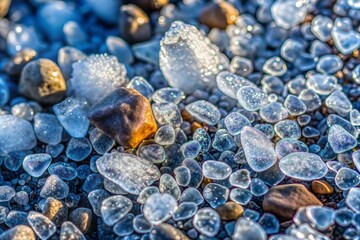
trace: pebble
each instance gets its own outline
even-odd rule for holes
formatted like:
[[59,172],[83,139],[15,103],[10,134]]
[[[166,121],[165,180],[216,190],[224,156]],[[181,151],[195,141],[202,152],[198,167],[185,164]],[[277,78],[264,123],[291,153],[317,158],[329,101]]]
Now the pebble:
[[347,151],[357,146],[357,140],[348,132],[342,127],[339,125],[335,124],[330,127],[328,137],[328,141],[333,151],[338,154],[338,153],[342,153]]
[[0,186],[0,194],[1,192],[0,197],[1,195],[0,199],[0,202],[7,202],[11,200],[15,195],[16,193],[14,189],[12,187],[4,185],[5,186]]
[[333,225],[335,221],[335,217],[334,210],[330,208],[326,207],[314,206],[310,206],[306,208],[306,215],[311,222],[315,225],[317,229],[322,230],[324,230],[328,228],[332,225]]
[[185,107],[186,111],[188,111],[190,115],[194,117],[197,121],[205,123],[209,125],[216,125],[219,121],[221,117],[221,114],[217,107],[212,104],[211,103],[204,100],[199,100],[189,104]]
[[225,163],[217,161],[209,160],[208,160],[203,163],[202,168],[203,174],[205,178],[216,180],[221,180],[225,179],[229,177],[231,173],[231,169],[229,165]]
[[284,106],[288,111],[290,115],[295,116],[300,116],[306,112],[307,108],[303,101],[300,100],[297,96],[289,94],[286,98],[284,102]]
[[252,192],[247,189],[239,188],[235,188],[231,190],[230,195],[230,199],[235,202],[242,205],[247,205],[250,201],[252,198]]
[[30,154],[32,155],[27,155],[24,159],[22,164],[24,169],[27,173],[33,177],[38,177],[42,176],[47,169],[51,163],[52,159],[50,155],[46,154]]
[[351,169],[347,168],[343,167],[345,168],[341,168],[336,174],[335,178],[335,182],[336,186],[342,190],[347,190],[358,185],[360,182],[360,177],[359,173]]
[[11,61],[8,61],[6,65],[4,70],[10,75],[14,76],[18,76],[21,74],[22,70],[27,64],[29,62],[35,59],[37,55],[37,52],[34,50],[30,48],[26,48],[19,51],[12,57]]
[[215,210],[218,212],[222,221],[231,221],[236,220],[243,215],[244,210],[242,206],[241,205],[234,202],[228,202],[224,204],[217,206]]
[[337,83],[337,78],[331,75],[322,74],[318,74],[318,73],[310,76],[307,80],[306,84],[308,88],[313,90],[315,93],[323,95],[328,95],[336,89]]
[[237,95],[236,95],[240,105],[245,109],[249,111],[254,111],[258,110],[263,107],[268,103],[268,95],[265,93],[260,89],[256,87],[248,86],[243,86],[237,91]]
[[159,225],[153,227],[152,231],[150,233],[150,238],[154,240],[170,239],[185,240],[189,240],[189,239],[186,235],[176,228],[171,225],[167,223],[163,223]]
[[10,5],[12,1],[10,0],[4,0],[6,1],[2,1],[0,4],[0,16],[1,18],[5,17],[8,12]]
[[91,123],[114,139],[120,144],[128,148],[134,148],[140,144],[145,139],[155,134],[157,127],[154,117],[152,113],[149,101],[143,96],[135,90],[124,88],[122,87],[117,89],[91,108],[88,114]]
[[313,205],[321,206],[322,204],[312,193],[308,191],[304,185],[300,184],[286,184],[272,187],[271,187],[267,194],[265,194],[263,204],[263,209],[267,212],[272,213],[282,220],[291,220],[297,210],[301,207]]
[[58,56],[57,61],[62,73],[65,80],[67,80],[71,77],[72,69],[72,64],[80,60],[82,60],[86,58],[86,54],[76,48],[68,46],[67,46],[60,48],[58,52]]
[[256,85],[252,82],[244,77],[237,75],[227,71],[221,71],[216,77],[216,81],[218,89],[223,93],[228,96],[232,98],[237,99],[237,93],[240,88],[245,86],[252,87],[256,88]]
[[54,223],[49,219],[40,213],[32,211],[30,211],[27,217],[29,223],[32,228],[38,237],[43,240],[47,239],[54,235],[56,231],[56,227]]
[[284,61],[279,57],[272,57],[265,62],[262,69],[265,73],[270,75],[273,76],[281,76],[285,74],[287,70],[287,67]]
[[42,58],[37,60],[27,63],[21,72],[21,76],[19,84],[19,92],[29,98],[37,101],[44,104],[53,104],[61,101],[64,97],[67,89],[66,84],[60,69],[52,60]]
[[214,210],[210,208],[205,207],[205,208],[200,209],[195,215],[193,219],[193,224],[194,228],[204,235],[208,237],[213,237],[219,232],[221,223],[219,214]]
[[100,157],[96,162],[97,168],[101,175],[120,186],[121,188],[130,193],[137,195],[146,187],[150,186],[154,182],[160,178],[160,173],[157,167],[148,161],[134,155],[126,153],[113,152]]
[[249,120],[245,116],[238,112],[232,112],[225,117],[224,122],[226,128],[230,134],[234,136],[240,134],[241,131],[244,126],[251,126],[251,124]]
[[199,17],[199,22],[211,28],[227,29],[226,28],[227,26],[235,23],[237,18],[239,14],[238,10],[230,3],[228,2],[216,2],[214,3],[210,3],[205,6],[204,7],[201,11]]
[[104,2],[103,2],[95,0],[86,0],[86,1],[94,14],[100,19],[110,24],[113,24],[117,22],[118,18],[119,9],[121,5],[121,3],[115,0],[107,0],[105,5]]
[[107,198],[102,201],[100,210],[102,218],[105,224],[109,226],[112,226],[124,217],[132,209],[133,205],[130,199],[124,196],[120,195],[114,195],[112,196]]
[[158,225],[164,222],[168,219],[172,217],[172,216],[175,212],[178,206],[177,207],[177,202],[175,198],[171,195],[167,193],[155,193],[150,196],[145,202],[143,212],[146,219],[151,223],[155,225]]
[[225,204],[229,196],[230,191],[229,190],[228,188],[222,185],[215,183],[210,183],[206,185],[203,190],[203,197],[209,204],[212,208],[215,208],[220,205]]
[[267,239],[267,234],[259,224],[249,219],[242,217],[236,221],[234,232],[232,236],[233,239],[252,239],[263,240]]
[[58,119],[55,115],[51,114],[43,113],[36,113],[34,117],[34,129],[37,139],[45,143],[55,145],[60,143],[62,138],[63,128]]
[[23,225],[18,225],[16,226],[11,228],[5,231],[0,234],[0,239],[4,239],[21,240],[37,240],[33,231],[30,227]]
[[301,131],[300,127],[295,120],[283,120],[278,122],[274,125],[274,130],[277,135],[281,138],[286,138],[298,140],[301,136]]
[[80,240],[84,240],[86,239],[82,232],[71,222],[69,221],[67,221],[63,223],[60,230],[60,239],[63,240],[71,238],[71,239]]
[[343,116],[349,113],[352,109],[352,105],[349,99],[348,98],[343,92],[339,90],[336,90],[333,92],[326,98],[325,103],[325,104],[328,108],[333,110],[341,116]]
[[65,204],[65,203],[52,197],[47,197],[42,208],[42,214],[54,223],[57,227],[61,226],[61,224],[67,220],[68,216],[68,208]]
[[311,187],[312,191],[317,194],[332,194],[334,192],[334,188],[331,184],[326,181],[322,180],[314,180],[313,182],[312,180]]
[[66,156],[71,160],[79,162],[85,159],[89,156],[92,151],[92,147],[89,140],[86,138],[71,138],[69,142],[68,143],[66,150]]
[[197,211],[198,210],[198,206],[193,202],[184,202],[180,204],[179,205],[173,216],[173,218],[175,221],[179,221],[188,219],[192,218]]
[[50,175],[46,180],[46,181],[40,192],[40,196],[44,198],[51,197],[55,198],[56,199],[63,199],[68,195],[69,191],[69,186],[62,180],[57,176],[55,175]]

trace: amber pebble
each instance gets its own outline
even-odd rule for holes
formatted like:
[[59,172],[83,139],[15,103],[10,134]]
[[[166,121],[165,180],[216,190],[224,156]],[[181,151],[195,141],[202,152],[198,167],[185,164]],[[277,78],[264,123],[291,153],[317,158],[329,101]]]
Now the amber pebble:
[[121,146],[128,148],[136,148],[143,140],[152,136],[156,133],[157,127],[151,108],[149,100],[134,89],[129,89],[121,87],[115,90],[102,100],[91,108],[88,116],[93,125],[95,126],[117,141]]
[[9,9],[10,3],[11,5],[11,0],[0,0],[0,18],[4,17],[7,13]]
[[203,8],[199,16],[199,22],[211,28],[215,28],[224,29],[229,25],[234,24],[239,14],[238,10],[231,4],[227,2],[223,1],[215,3],[210,3]]
[[334,189],[334,187],[329,183],[325,181],[321,180],[314,180],[311,184],[311,188],[314,193],[321,194],[329,194],[333,193]]
[[148,12],[152,11],[157,10],[168,4],[169,1],[167,0],[124,0],[123,3],[126,4],[134,4],[141,8],[143,10]]
[[16,76],[20,75],[21,72],[24,67],[28,62],[33,61],[37,54],[33,49],[27,48],[17,52],[17,53],[12,59],[8,61],[5,67],[5,70],[9,75]]
[[68,216],[68,209],[66,205],[63,202],[51,197],[48,197],[45,202],[43,207],[42,214],[51,220],[57,227],[61,226],[61,224],[67,220]]
[[122,6],[120,10],[120,18],[119,23],[120,29],[120,33],[123,39],[129,43],[136,43],[145,41],[150,39],[151,35],[151,28],[149,18],[145,12],[135,5],[131,4],[127,4]]
[[195,132],[196,129],[201,128],[202,128],[202,125],[201,124],[197,122],[193,122],[191,125],[191,128],[192,132]]
[[217,206],[215,210],[219,213],[221,220],[225,221],[229,221],[236,220],[243,214],[244,210],[242,206],[234,202],[227,202],[227,203]]
[[88,208],[77,208],[70,214],[69,219],[78,229],[84,233],[87,233],[90,228],[92,219],[92,211]]
[[32,61],[26,64],[22,70],[21,75],[19,86],[19,92],[25,96],[41,103],[47,104],[51,104],[56,103],[60,101],[64,98],[66,91],[66,84],[61,72],[58,66],[52,61],[48,59],[37,59],[39,60]]

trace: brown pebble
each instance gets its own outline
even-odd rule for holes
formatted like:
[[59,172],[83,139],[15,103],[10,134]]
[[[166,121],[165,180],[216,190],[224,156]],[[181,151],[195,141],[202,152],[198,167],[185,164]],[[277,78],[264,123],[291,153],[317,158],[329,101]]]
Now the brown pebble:
[[311,184],[311,188],[314,193],[321,194],[332,194],[334,190],[333,186],[329,183],[323,180],[314,180]]
[[227,2],[223,1],[215,3],[210,3],[202,9],[202,10],[199,16],[199,22],[211,28],[215,28],[224,29],[229,25],[234,24],[239,14],[238,10],[231,4]]
[[268,212],[272,213],[278,217],[281,221],[291,220],[297,210],[301,207],[312,205],[323,205],[311,192],[307,190],[305,186],[301,184],[286,184],[272,187],[264,197],[263,204],[263,208],[264,212]]
[[194,120],[194,119],[186,109],[182,109],[181,112],[181,116],[184,121],[186,121],[193,122]]
[[119,23],[120,29],[120,33],[123,39],[129,43],[136,43],[145,41],[150,39],[151,35],[151,28],[149,18],[146,13],[141,10],[140,8],[135,5],[131,4],[127,4],[122,6],[120,10],[120,18]]
[[45,202],[43,207],[42,214],[50,219],[57,227],[61,226],[61,224],[67,220],[68,216],[68,209],[66,205],[63,202],[56,199],[52,197],[48,197]]
[[0,18],[4,17],[8,12],[11,2],[11,0],[0,0]]
[[182,240],[187,240],[189,239],[183,232],[178,229],[167,223],[164,223],[153,227],[150,233],[150,239],[155,240],[163,240],[167,239]]
[[215,210],[219,213],[221,220],[225,221],[236,220],[243,214],[244,210],[242,206],[234,202],[228,202],[224,204],[217,207],[216,208]]
[[56,103],[60,101],[65,97],[66,89],[66,84],[61,72],[58,66],[52,61],[48,59],[37,59],[39,60],[28,62],[22,70],[21,75],[19,86],[19,92],[25,96],[41,103],[48,104],[52,104]]
[[9,75],[16,76],[20,75],[22,70],[27,63],[35,59],[37,53],[33,49],[27,48],[18,52],[12,59],[8,61],[5,67],[5,70]]
[[147,12],[157,10],[168,4],[169,1],[167,0],[124,0],[123,3],[126,4],[134,4],[136,5],[143,10]]
[[136,148],[143,140],[152,136],[156,133],[157,127],[151,108],[149,100],[134,89],[130,89],[121,87],[114,91],[90,109],[88,116],[92,124],[117,141],[121,145],[126,148]]
[[197,122],[193,122],[191,125],[191,131],[194,132],[195,132],[196,129],[201,128],[202,128],[202,125],[201,124]]
[[77,208],[70,214],[69,219],[78,229],[84,233],[87,233],[90,228],[92,219],[92,211],[88,208]]

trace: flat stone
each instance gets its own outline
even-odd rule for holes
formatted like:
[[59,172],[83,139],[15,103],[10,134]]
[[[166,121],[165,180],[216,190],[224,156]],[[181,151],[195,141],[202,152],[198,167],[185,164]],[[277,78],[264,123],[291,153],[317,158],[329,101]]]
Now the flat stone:
[[218,206],[215,210],[219,213],[221,220],[226,221],[230,221],[237,220],[243,214],[244,210],[242,206],[241,205],[234,202],[227,202],[227,203]]
[[334,190],[334,187],[329,183],[323,180],[314,180],[311,184],[311,188],[314,193],[321,194],[332,194]]
[[66,84],[62,74],[59,67],[52,60],[42,58],[35,61],[30,62],[23,68],[19,84],[19,92],[25,96],[29,98],[37,101],[44,104],[51,104],[56,103],[60,101],[64,98],[66,91]]
[[167,223],[164,223],[153,227],[151,232],[150,233],[150,239],[155,240],[173,239],[180,240],[188,240],[189,238],[182,232],[178,229]]
[[52,197],[48,197],[45,202],[42,210],[42,214],[48,218],[58,227],[60,227],[62,223],[66,221],[68,217],[68,209],[66,205],[63,202],[56,199]]
[[218,2],[210,3],[203,8],[200,13],[199,18],[200,23],[204,24],[210,28],[214,28],[225,29],[229,25],[234,24],[239,14],[238,10],[231,4],[225,1],[220,1],[222,2]]
[[91,122],[99,129],[117,141],[121,145],[127,148],[135,148],[145,139],[154,135],[158,129],[148,99],[135,90],[121,87],[117,89],[91,108],[88,115]]
[[263,206],[263,210],[266,212],[272,213],[277,216],[281,220],[291,220],[294,215],[299,208],[312,205],[317,205],[321,206],[322,204],[312,193],[308,191],[304,185],[300,184],[284,184],[286,185],[281,185],[270,188],[268,192],[264,197]]

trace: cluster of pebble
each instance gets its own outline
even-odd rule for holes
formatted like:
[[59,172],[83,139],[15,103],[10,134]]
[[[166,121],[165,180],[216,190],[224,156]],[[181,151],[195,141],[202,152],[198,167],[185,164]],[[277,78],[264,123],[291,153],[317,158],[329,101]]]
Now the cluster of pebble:
[[290,0],[218,1],[188,0],[184,1],[146,0],[21,1],[1,0],[0,7],[0,240],[71,239],[180,239],[292,240],[301,239],[360,239],[360,150],[358,143],[360,124],[360,0]]

